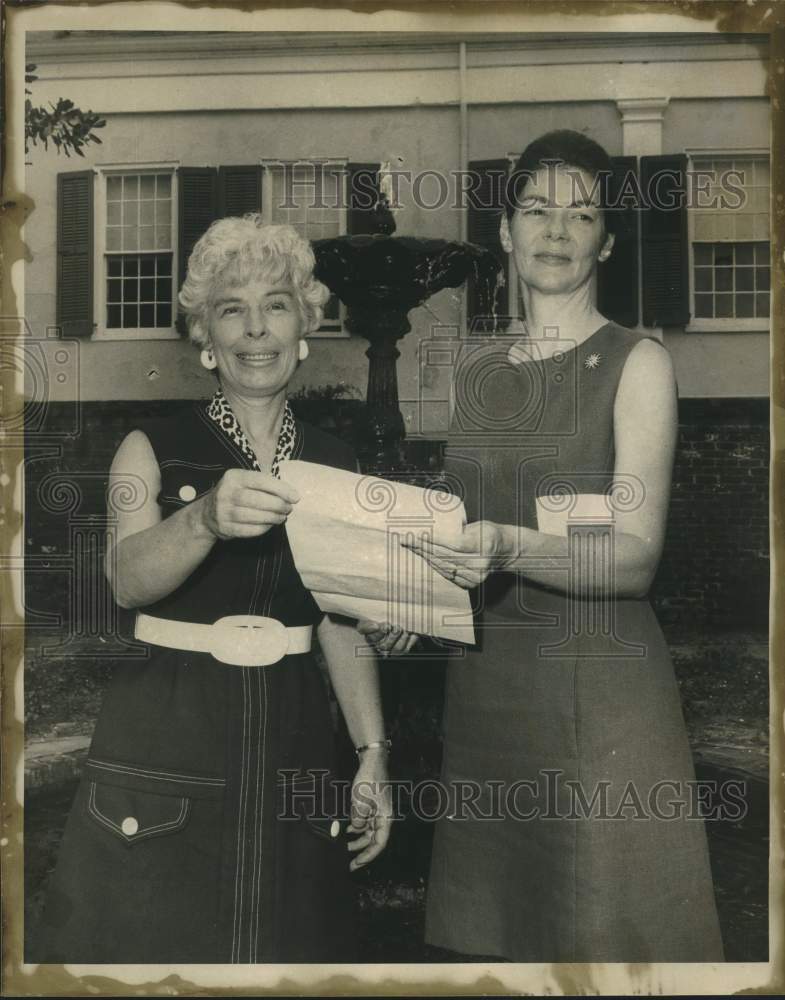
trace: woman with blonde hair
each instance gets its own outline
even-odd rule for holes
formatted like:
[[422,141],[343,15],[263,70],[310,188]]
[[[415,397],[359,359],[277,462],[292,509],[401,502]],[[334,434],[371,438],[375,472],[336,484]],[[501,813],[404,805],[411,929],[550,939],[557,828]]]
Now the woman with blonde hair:
[[319,327],[328,290],[315,279],[312,248],[291,227],[264,225],[258,214],[214,222],[193,250],[179,299],[203,365],[218,376],[216,394],[177,415],[148,423],[127,435],[112,462],[109,497],[117,525],[105,567],[118,604],[137,610],[135,634],[148,656],[119,666],[102,708],[48,898],[40,962],[265,962],[336,961],[353,956],[348,852],[338,832],[344,804],[332,779],[333,737],[328,694],[310,645],[316,629],[332,683],[360,760],[352,792],[353,868],[366,864],[384,848],[390,821],[380,786],[386,775],[386,753],[375,660],[354,655],[359,640],[353,624],[322,615],[294,566],[284,525],[299,496],[279,475],[279,464],[290,457],[355,470],[351,448],[295,418],[285,397],[289,380],[308,355],[307,334]]

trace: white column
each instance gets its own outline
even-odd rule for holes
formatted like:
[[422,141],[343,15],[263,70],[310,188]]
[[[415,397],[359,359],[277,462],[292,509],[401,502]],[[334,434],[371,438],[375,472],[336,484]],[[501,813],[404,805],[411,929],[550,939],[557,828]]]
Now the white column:
[[662,136],[664,112],[669,102],[669,97],[618,100],[616,104],[622,118],[623,150],[624,155],[657,155],[663,152],[662,145]]
[[[622,124],[623,154],[633,156],[660,155],[663,151],[662,133],[664,113],[669,101],[668,97],[617,100],[616,104],[621,116]],[[663,328],[646,328],[639,322],[637,328],[663,340]],[[639,302],[642,309],[642,288],[643,274],[639,273]],[[641,261],[641,237],[639,233],[638,257]]]

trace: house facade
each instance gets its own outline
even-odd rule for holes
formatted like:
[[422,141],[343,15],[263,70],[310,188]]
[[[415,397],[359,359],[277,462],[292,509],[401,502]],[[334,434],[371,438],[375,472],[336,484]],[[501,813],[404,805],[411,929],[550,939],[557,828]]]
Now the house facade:
[[[663,572],[671,583],[668,610],[678,617],[699,606],[719,621],[734,601],[725,584],[727,552],[695,559],[729,524],[736,565],[747,568],[750,607],[763,603],[768,577],[768,491],[770,104],[766,95],[767,53],[763,36],[706,34],[478,35],[161,32],[46,32],[28,35],[27,62],[37,66],[32,98],[39,105],[63,96],[104,116],[106,125],[78,163],[36,146],[30,151],[25,190],[35,204],[23,231],[32,258],[25,268],[25,316],[46,368],[50,419],[66,421],[78,401],[83,426],[125,422],[142,405],[164,413],[169,403],[208,396],[215,385],[176,322],[176,294],[190,248],[213,218],[250,210],[296,225],[311,239],[365,230],[369,216],[356,191],[383,186],[392,195],[398,234],[479,242],[498,254],[498,215],[494,213],[494,185],[532,138],[554,128],[575,128],[600,141],[638,192],[663,173],[670,178],[662,192],[676,200],[667,212],[626,210],[627,224],[598,291],[601,308],[629,327],[654,331],[673,354],[680,391],[682,439],[674,491],[670,545]],[[412,331],[399,342],[398,381],[408,436],[441,441],[447,432],[450,366],[427,348],[434,338],[458,336],[477,318],[471,288],[441,291],[411,314]],[[364,395],[367,378],[366,340],[347,332],[341,304],[333,302],[293,388],[345,385]],[[496,305],[513,316],[519,309],[514,281],[506,283]],[[107,464],[116,441],[98,434],[90,454]]]

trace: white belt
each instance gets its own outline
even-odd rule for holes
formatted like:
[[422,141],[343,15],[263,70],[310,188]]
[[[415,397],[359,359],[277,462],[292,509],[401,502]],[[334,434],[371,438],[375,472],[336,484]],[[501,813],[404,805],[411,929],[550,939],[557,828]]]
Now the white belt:
[[239,666],[264,666],[276,663],[288,654],[306,653],[311,649],[312,626],[287,627],[274,618],[250,615],[227,616],[211,624],[200,624],[164,619],[138,613],[136,618],[135,637],[140,641],[191,652],[208,652],[219,662]]

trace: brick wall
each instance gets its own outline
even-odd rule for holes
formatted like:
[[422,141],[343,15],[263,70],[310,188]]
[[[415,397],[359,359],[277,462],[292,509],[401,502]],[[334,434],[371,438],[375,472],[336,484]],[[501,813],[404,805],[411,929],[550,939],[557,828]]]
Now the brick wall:
[[768,623],[769,553],[769,423],[768,400],[691,400],[680,402],[680,430],[664,554],[651,594],[661,622],[669,634],[705,631],[741,630],[766,631]]

